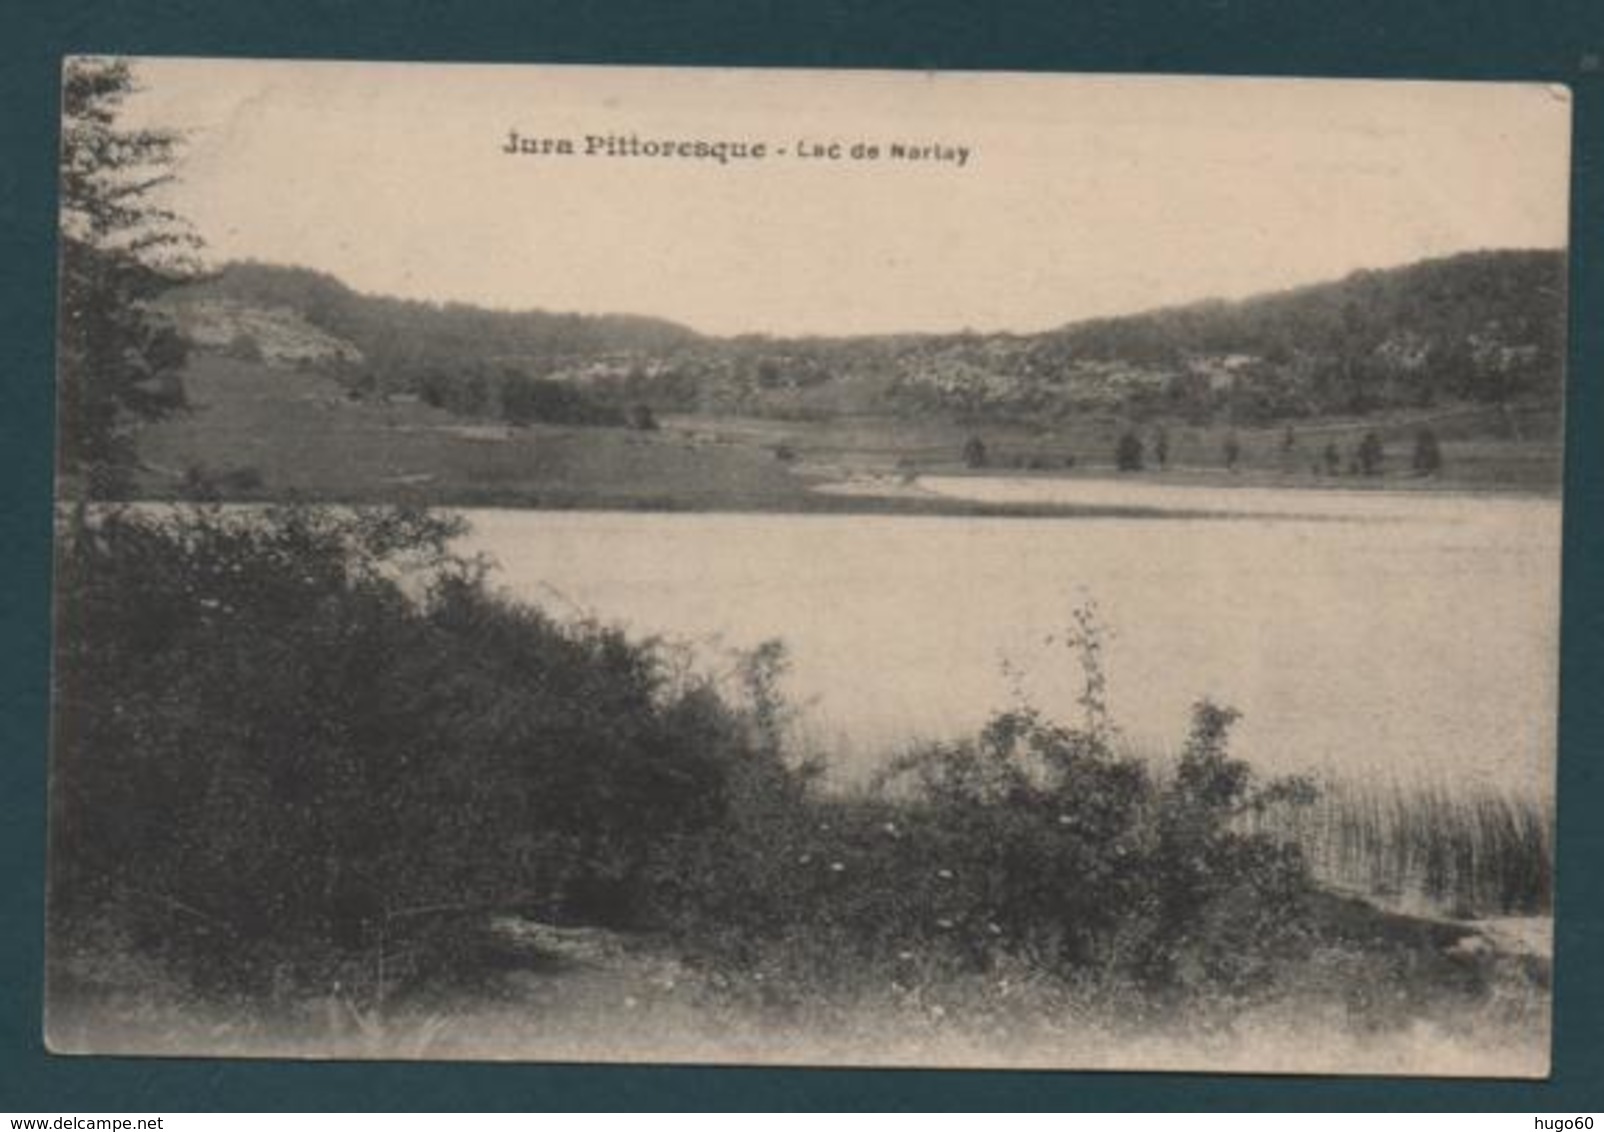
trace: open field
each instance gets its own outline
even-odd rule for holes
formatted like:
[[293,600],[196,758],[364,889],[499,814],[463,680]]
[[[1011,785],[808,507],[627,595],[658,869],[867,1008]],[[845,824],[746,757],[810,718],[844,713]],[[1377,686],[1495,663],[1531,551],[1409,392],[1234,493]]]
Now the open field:
[[[472,422],[409,399],[394,403],[354,400],[329,376],[200,354],[185,375],[191,412],[142,429],[140,494],[159,499],[206,492],[232,499],[302,498],[354,502],[411,501],[430,504],[662,510],[845,511],[982,514],[1084,514],[1085,508],[982,505],[906,494],[900,498],[827,495],[815,488],[864,476],[907,482],[922,474],[994,474],[1098,478],[1114,475],[1113,450],[1125,424],[1098,418],[1050,431],[1019,425],[971,426],[941,420],[859,417],[806,421],[668,416],[657,431]],[[1285,429],[1241,430],[1239,467],[1230,473],[1221,464],[1226,428],[1167,426],[1171,457],[1162,471],[1149,459],[1141,479],[1182,484],[1552,492],[1560,482],[1556,416],[1552,412],[1475,409],[1429,417],[1442,439],[1444,471],[1425,479],[1406,472],[1412,433],[1425,416],[1299,424],[1287,449]],[[1310,466],[1330,441],[1348,452],[1370,428],[1381,433],[1388,453],[1382,477],[1316,475]],[[985,469],[966,468],[962,448],[975,435],[988,447]],[[1154,428],[1138,430],[1151,446]]]
[[192,412],[146,429],[139,440],[147,474],[141,490],[160,498],[183,492],[191,468],[214,481],[221,495],[239,498],[302,497],[348,501],[517,502],[533,506],[569,506],[598,501],[615,506],[786,505],[805,499],[807,489],[768,453],[701,444],[688,436],[598,428],[477,426],[422,404],[379,404],[350,401],[336,382],[321,375],[202,356],[186,376]]

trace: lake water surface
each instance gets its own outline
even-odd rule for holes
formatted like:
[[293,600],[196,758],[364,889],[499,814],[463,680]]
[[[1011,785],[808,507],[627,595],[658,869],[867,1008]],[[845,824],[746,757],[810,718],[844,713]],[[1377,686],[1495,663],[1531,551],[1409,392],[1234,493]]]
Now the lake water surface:
[[1549,500],[1391,493],[1293,491],[964,478],[922,483],[928,490],[985,499],[1063,501],[1249,512],[1236,518],[1087,519],[470,511],[469,547],[492,555],[499,586],[558,611],[579,609],[638,631],[691,641],[707,656],[781,637],[793,660],[788,692],[808,705],[806,735],[833,754],[844,777],[859,775],[911,741],[969,732],[1013,696],[1005,666],[1024,673],[1023,688],[1038,705],[1073,720],[1078,668],[1069,652],[1046,639],[1067,626],[1072,609],[1091,600],[1113,634],[1106,654],[1112,712],[1127,739],[1145,750],[1175,750],[1184,736],[1190,705],[1204,695],[1243,711],[1233,750],[1273,770],[1335,768],[1354,775],[1469,779],[1498,788],[1549,791],[1556,735],[1560,507]]

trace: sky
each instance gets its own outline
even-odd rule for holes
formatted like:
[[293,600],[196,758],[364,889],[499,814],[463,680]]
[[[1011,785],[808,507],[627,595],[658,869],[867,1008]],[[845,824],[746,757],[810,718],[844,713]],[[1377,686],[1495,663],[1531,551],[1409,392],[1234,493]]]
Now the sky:
[[[1027,331],[1205,298],[1235,298],[1471,249],[1566,246],[1571,103],[1564,87],[1530,84],[884,72],[377,64],[148,59],[135,62],[144,90],[127,105],[128,122],[181,128],[188,140],[171,202],[205,239],[209,260],[251,259],[322,269],[362,292],[507,308],[655,315],[710,333],[845,334],[973,329]],[[764,143],[763,159],[585,156],[584,137],[611,134],[649,140]],[[574,144],[574,155],[505,153],[510,132]],[[939,148],[947,159],[894,158],[891,144]],[[852,146],[878,146],[878,158],[853,158]],[[841,157],[803,156],[837,143]]]

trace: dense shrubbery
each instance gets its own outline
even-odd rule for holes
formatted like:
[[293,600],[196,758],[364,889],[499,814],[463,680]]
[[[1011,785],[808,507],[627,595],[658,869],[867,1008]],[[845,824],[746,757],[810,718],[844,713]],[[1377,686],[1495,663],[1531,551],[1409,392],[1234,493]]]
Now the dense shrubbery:
[[621,427],[629,423],[625,410],[599,402],[571,384],[556,380],[516,375],[504,377],[501,388],[502,417],[511,423],[520,425],[534,423]]
[[1175,768],[1161,775],[1140,759],[1118,754],[1104,705],[1100,634],[1094,618],[1083,610],[1068,641],[1087,669],[1080,726],[1065,726],[1024,705],[997,715],[974,741],[924,747],[894,762],[869,795],[737,808],[732,824],[701,840],[702,857],[693,876],[680,879],[682,930],[714,960],[771,969],[771,995],[802,994],[854,977],[889,981],[1026,964],[1039,972],[1139,985],[1150,1002],[1195,993],[1229,997],[1269,990],[1277,967],[1304,943],[1303,899],[1308,890],[1308,873],[1297,849],[1272,836],[1247,832],[1241,817],[1267,807],[1308,802],[1314,789],[1299,779],[1256,784],[1247,765],[1227,756],[1224,743],[1235,713],[1203,702],[1195,710],[1193,731]]
[[425,366],[419,374],[392,375],[390,379],[401,387],[415,386],[422,401],[466,417],[498,416],[513,425],[544,424],[650,428],[627,411],[570,382],[534,376],[515,366],[472,363],[453,367],[439,365]]
[[282,509],[245,513],[189,508],[176,514],[121,510],[77,520],[62,534],[52,911],[66,922],[120,917],[149,944],[231,979],[272,963],[326,964],[370,946],[381,933],[420,930],[438,912],[503,906],[625,924],[642,913],[640,879],[666,839],[722,823],[739,773],[760,773],[737,722],[705,683],[671,679],[659,653],[598,625],[562,625],[489,594],[475,565],[447,554],[451,523],[419,514]]
[[683,952],[729,970],[772,968],[792,996],[814,993],[853,972],[978,971],[1018,961],[1064,977],[1096,974],[1139,984],[1152,993],[1248,993],[1269,984],[1277,958],[1298,942],[1306,872],[1298,853],[1238,819],[1301,791],[1296,782],[1255,786],[1247,767],[1224,753],[1232,712],[1202,704],[1179,763],[1166,773],[1117,752],[1103,705],[1098,628],[1082,613],[1068,641],[1086,665],[1081,724],[1067,727],[1024,705],[998,715],[975,740],[930,747],[897,761],[876,790],[846,796],[815,790],[815,768],[791,761],[779,685],[784,652],[770,645],[746,659],[740,688],[722,690],[670,663],[672,653],[593,624],[564,624],[490,593],[479,565],[449,553],[453,523],[420,513],[193,509],[79,514],[62,533],[51,909],[63,943],[106,925],[203,982],[246,990],[270,978],[300,984],[383,955],[392,981],[472,974],[485,959],[462,930],[500,909],[575,923],[664,930]]

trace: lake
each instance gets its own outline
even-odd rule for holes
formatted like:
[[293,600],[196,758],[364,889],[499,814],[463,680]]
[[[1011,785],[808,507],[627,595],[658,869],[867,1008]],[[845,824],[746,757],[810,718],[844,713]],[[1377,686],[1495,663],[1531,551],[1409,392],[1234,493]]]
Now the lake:
[[786,690],[806,708],[802,736],[831,754],[842,779],[858,778],[911,741],[969,733],[1020,690],[1043,708],[1072,721],[1079,687],[1076,659],[1048,638],[1068,625],[1073,608],[1093,601],[1111,634],[1106,657],[1112,713],[1129,745],[1152,753],[1179,749],[1192,703],[1204,695],[1243,712],[1232,751],[1274,771],[1333,768],[1347,775],[1470,780],[1496,788],[1549,793],[1556,740],[1560,510],[1556,500],[1407,493],[1208,488],[1110,481],[954,477],[920,482],[923,490],[958,497],[1238,512],[1222,518],[1014,518],[470,511],[467,547],[493,556],[496,585],[559,613],[576,611],[692,643],[710,666],[729,650],[782,638],[793,663]]

